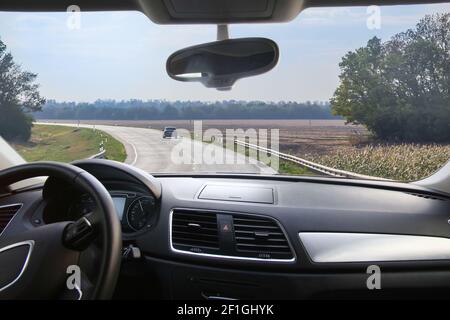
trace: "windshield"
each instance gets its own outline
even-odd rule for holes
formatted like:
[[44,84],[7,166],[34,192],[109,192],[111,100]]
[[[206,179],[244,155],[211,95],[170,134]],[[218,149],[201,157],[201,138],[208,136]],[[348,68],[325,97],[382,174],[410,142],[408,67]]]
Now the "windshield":
[[429,176],[444,165],[450,156],[450,4],[428,5],[306,9],[292,22],[280,24],[241,24],[229,26],[229,38],[262,37],[274,41],[279,49],[279,57],[272,69],[240,79],[225,88],[208,88],[200,82],[178,81],[167,74],[166,63],[169,56],[180,49],[216,40],[216,25],[156,25],[139,12],[83,12],[82,8],[73,5],[66,13],[0,13],[0,135],[27,161],[51,160],[67,162],[88,158],[104,158],[128,163],[151,173],[238,173],[299,175],[413,181]]

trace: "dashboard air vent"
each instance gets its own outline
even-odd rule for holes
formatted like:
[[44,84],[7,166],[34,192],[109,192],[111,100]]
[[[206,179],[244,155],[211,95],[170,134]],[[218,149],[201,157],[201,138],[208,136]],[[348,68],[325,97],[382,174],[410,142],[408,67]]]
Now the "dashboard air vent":
[[408,192],[410,195],[427,199],[435,200],[446,201],[449,200],[446,198],[433,195],[418,193]]
[[10,222],[21,207],[21,206],[22,205],[18,204],[16,205],[12,205],[4,206],[0,207],[0,234],[1,234],[8,224]]
[[188,251],[196,253],[202,253],[215,254],[219,249],[219,240],[217,222],[217,217],[216,213],[176,209],[172,212],[172,247],[177,250]]
[[294,258],[290,246],[284,233],[276,221],[270,218],[241,215],[235,215],[233,217],[236,251],[242,256],[263,259],[284,259],[288,260]]

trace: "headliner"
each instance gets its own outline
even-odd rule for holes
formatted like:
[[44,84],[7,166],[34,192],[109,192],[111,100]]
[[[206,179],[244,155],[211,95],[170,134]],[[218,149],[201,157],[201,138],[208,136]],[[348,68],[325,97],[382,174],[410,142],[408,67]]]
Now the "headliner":
[[140,11],[147,15],[153,22],[161,24],[200,24],[204,23],[217,24],[241,23],[276,22],[286,22],[295,18],[303,9],[311,7],[325,7],[350,6],[417,4],[424,3],[428,4],[450,2],[450,0],[77,0],[74,4],[74,0],[1,0],[0,5],[0,11],[24,11],[39,12],[66,11],[69,6],[75,4],[79,6],[82,11],[120,11],[124,10],[135,11]]

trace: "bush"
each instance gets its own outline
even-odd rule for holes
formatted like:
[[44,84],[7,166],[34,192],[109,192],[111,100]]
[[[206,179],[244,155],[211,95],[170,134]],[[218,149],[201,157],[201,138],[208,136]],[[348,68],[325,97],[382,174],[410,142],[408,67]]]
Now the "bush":
[[12,141],[28,141],[31,135],[31,131],[33,118],[28,114],[24,113],[19,107],[15,106],[8,106],[2,105],[0,108],[0,134],[5,140]]

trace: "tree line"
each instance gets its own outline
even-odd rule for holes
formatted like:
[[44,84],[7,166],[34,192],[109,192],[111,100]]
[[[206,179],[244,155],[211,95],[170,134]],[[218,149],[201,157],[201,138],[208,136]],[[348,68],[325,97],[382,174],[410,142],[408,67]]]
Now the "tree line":
[[33,115],[37,118],[42,119],[97,120],[164,120],[187,119],[335,119],[340,117],[331,114],[331,108],[329,102],[308,102],[302,103],[289,101],[283,102],[243,101],[234,100],[210,102],[194,101],[180,101],[152,100],[145,101],[139,100],[118,101],[110,100],[100,100],[90,103],[60,102],[49,100],[43,107],[41,111]]

